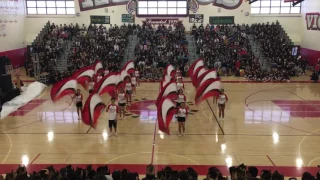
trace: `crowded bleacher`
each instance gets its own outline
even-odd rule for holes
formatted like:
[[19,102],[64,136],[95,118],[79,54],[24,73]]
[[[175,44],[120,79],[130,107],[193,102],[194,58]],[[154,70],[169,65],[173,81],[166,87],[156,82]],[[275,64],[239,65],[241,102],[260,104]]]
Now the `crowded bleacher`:
[[165,68],[167,64],[171,64],[175,66],[183,72],[184,71],[184,67],[188,62],[188,51],[187,47],[188,43],[185,36],[185,28],[182,24],[178,24],[174,27],[170,25],[167,27],[163,25],[156,28],[154,28],[150,25],[145,24],[138,28],[138,35],[139,41],[135,48],[135,53],[136,59],[135,63],[139,69],[141,73],[141,80],[159,80],[161,77],[161,71]]
[[[185,75],[190,63],[188,48],[189,43],[186,39],[186,30],[182,23],[177,23],[179,24],[166,26],[162,25],[157,27],[145,24],[141,25],[112,25],[108,28],[102,25],[91,25],[87,28],[83,25],[57,25],[51,24],[49,32],[40,43],[34,44],[34,48],[43,53],[40,63],[41,67],[41,71],[50,73],[50,83],[54,83],[63,78],[68,76],[74,71],[79,68],[93,64],[96,60],[101,60],[105,68],[109,71],[117,71],[121,63],[126,58],[124,53],[128,40],[128,34],[137,34],[138,41],[134,48],[135,62],[137,68],[140,72],[142,80],[150,81],[156,81],[162,78],[158,75],[168,63],[171,63]],[[299,51],[293,52],[289,40],[285,38],[278,23],[267,24],[239,25],[214,25],[198,26],[194,25],[190,30],[196,45],[196,53],[205,60],[206,66],[210,69],[214,68],[218,71],[220,76],[231,76],[244,77],[247,81],[270,82],[289,82],[291,77],[305,75],[307,66],[307,61],[302,58]],[[258,42],[258,46],[261,47],[262,55],[266,60],[269,68],[265,69],[261,69],[260,58],[255,55],[252,50],[252,46],[249,42],[249,35]],[[67,59],[68,65],[63,72],[57,71],[54,67],[59,63],[57,60],[65,51],[69,51]],[[72,44],[72,47],[68,49],[63,47],[69,40]]]

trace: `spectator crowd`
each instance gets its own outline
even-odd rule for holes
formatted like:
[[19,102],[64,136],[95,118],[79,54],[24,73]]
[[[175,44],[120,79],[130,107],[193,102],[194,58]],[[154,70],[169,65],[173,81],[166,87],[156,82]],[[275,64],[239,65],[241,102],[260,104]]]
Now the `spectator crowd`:
[[[41,72],[48,72],[50,75],[50,83],[54,83],[69,75],[77,69],[91,65],[98,60],[102,61],[104,66],[107,71],[118,71],[122,61],[126,58],[125,49],[128,43],[128,34],[137,34],[137,43],[134,48],[135,64],[140,73],[141,80],[159,80],[163,70],[167,64],[171,64],[181,71],[183,76],[186,75],[190,65],[189,59],[188,44],[194,42],[188,42],[186,36],[184,24],[180,22],[174,25],[162,25],[156,26],[145,23],[141,25],[130,24],[121,26],[111,25],[108,28],[102,25],[89,25],[88,29],[84,24],[81,28],[78,24],[60,25],[51,24],[48,32],[41,41],[36,42],[33,46],[33,51],[40,52],[41,56],[40,60]],[[246,80],[263,82],[276,81],[289,82],[292,76],[306,75],[307,61],[301,58],[299,47],[293,48],[278,22],[270,24],[236,25],[209,25],[203,26],[202,24],[198,27],[194,24],[191,31],[196,47],[195,52],[204,59],[206,66],[210,69],[214,68],[218,70],[220,76],[243,76]],[[54,67],[59,63],[59,57],[65,54],[65,51],[69,51],[67,59],[68,65],[64,72],[56,71]],[[262,54],[262,56],[257,57],[253,51],[249,38],[255,39]],[[261,69],[261,58],[265,59],[268,67],[271,68]],[[32,61],[28,61],[25,68],[32,67]],[[66,48],[66,44],[71,44],[71,46]]]
[[[9,172],[4,177],[0,174],[0,180],[6,179],[7,180],[139,180],[140,178],[138,172],[131,172],[127,169],[111,171],[107,165],[101,166],[96,169],[89,165],[85,168],[77,167],[75,168],[70,165],[60,169],[56,169],[52,166],[47,167],[37,172],[27,172],[27,168],[23,165],[20,165],[16,171]],[[208,169],[204,180],[284,180],[284,175],[277,171],[272,172],[271,170],[262,170],[260,173],[257,168],[253,166],[247,167],[242,164],[238,166],[233,166],[229,168],[229,176],[224,176],[219,169],[215,167],[211,167]],[[168,166],[156,172],[154,165],[147,165],[145,175],[141,180],[197,180],[200,178],[196,170],[189,166],[186,170],[177,171]],[[302,174],[301,180],[320,180],[320,171],[315,175],[306,172]],[[293,180],[297,178],[290,178]]]

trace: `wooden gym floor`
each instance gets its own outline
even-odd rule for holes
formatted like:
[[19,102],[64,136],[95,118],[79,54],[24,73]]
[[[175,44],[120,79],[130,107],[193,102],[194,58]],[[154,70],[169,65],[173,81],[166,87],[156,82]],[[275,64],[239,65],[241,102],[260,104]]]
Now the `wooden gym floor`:
[[[209,166],[214,165],[222,169],[223,173],[227,175],[227,166],[242,164],[259,166],[259,169],[278,169],[287,176],[296,176],[304,170],[316,172],[316,167],[320,162],[320,88],[318,84],[300,83],[235,83],[231,81],[240,79],[227,79],[231,80],[222,84],[229,99],[226,109],[225,122],[217,120],[217,108],[211,100],[198,106],[189,103],[192,113],[188,118],[186,124],[186,137],[177,137],[177,122],[173,121],[170,126],[172,135],[168,136],[158,131],[154,101],[158,95],[159,83],[142,83],[135,97],[135,101],[130,109],[128,109],[126,119],[118,121],[118,137],[108,137],[107,114],[103,113],[100,118],[96,129],[91,128],[78,121],[75,107],[70,97],[67,97],[55,104],[51,103],[50,96],[50,86],[35,100],[29,103],[0,122],[0,173],[4,173],[22,163],[27,164],[30,169],[40,169],[49,164],[57,164],[61,166],[65,164],[110,164],[115,168],[127,168],[144,174],[146,164],[165,165],[172,165],[178,169],[190,166],[196,167],[200,174],[204,174]],[[195,92],[190,82],[186,83],[186,91],[187,101],[193,102]],[[104,101],[108,104],[110,97],[105,96]],[[82,90],[86,100],[88,93]]]

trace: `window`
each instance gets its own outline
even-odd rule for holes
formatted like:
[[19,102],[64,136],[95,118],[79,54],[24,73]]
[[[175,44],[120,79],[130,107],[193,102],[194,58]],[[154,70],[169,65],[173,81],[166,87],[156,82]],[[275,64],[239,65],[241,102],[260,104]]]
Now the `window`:
[[138,8],[137,13],[138,15],[147,16],[180,16],[184,16],[188,14],[187,4],[187,0],[169,1],[151,1],[141,0],[139,1],[138,2]]
[[297,4],[297,5],[293,7],[292,4],[292,2],[284,2],[284,0],[259,0],[251,4],[251,14],[300,14],[301,12],[301,4]]
[[27,10],[27,14],[30,14],[35,15],[33,14],[44,15],[49,14],[51,15],[56,14],[61,15],[70,14],[75,14],[75,7],[74,0],[27,0],[26,3]]

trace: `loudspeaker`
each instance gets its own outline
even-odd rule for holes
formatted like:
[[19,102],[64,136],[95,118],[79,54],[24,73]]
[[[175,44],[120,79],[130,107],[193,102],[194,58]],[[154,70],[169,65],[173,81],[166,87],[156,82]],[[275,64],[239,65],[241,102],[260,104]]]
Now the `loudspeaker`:
[[12,79],[10,73],[9,75],[5,74],[6,75],[0,75],[0,87],[3,93],[7,93],[11,91],[13,88]]

